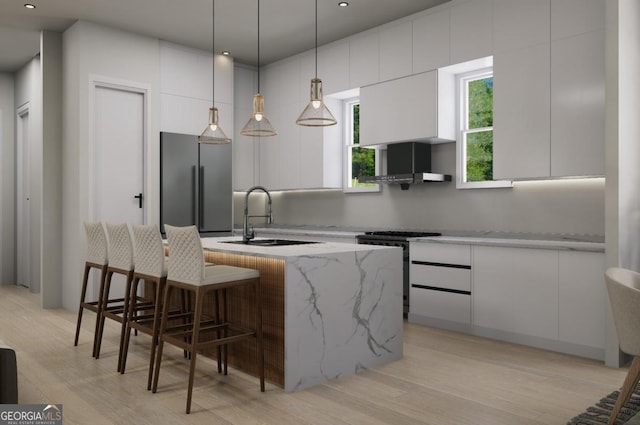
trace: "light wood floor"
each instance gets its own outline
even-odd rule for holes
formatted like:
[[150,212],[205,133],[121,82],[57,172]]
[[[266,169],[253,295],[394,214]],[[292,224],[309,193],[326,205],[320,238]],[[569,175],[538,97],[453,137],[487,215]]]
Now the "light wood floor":
[[402,360],[295,393],[287,394],[281,388],[268,384],[266,393],[260,393],[258,380],[232,368],[226,377],[216,374],[212,362],[199,357],[191,415],[184,414],[188,368],[181,352],[168,348],[165,352],[157,394],[146,391],[149,336],[133,336],[126,375],[117,375],[116,368],[119,327],[113,322],[107,324],[101,358],[96,360],[91,357],[92,328],[95,316],[86,312],[79,347],[73,347],[76,313],[63,310],[41,310],[38,296],[16,286],[0,286],[0,338],[16,350],[18,359],[20,403],[63,403],[64,424],[140,424],[144,425],[183,424],[360,424],[505,425],[562,424],[622,384],[626,370],[607,368],[602,363],[564,355],[405,323],[404,356]]

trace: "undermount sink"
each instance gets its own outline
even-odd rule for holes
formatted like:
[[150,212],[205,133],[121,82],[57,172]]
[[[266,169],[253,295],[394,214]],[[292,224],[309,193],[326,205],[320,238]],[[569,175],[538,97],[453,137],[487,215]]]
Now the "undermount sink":
[[293,245],[314,244],[319,242],[311,241],[292,240],[280,239],[258,239],[256,240],[250,240],[246,243],[241,240],[235,241],[224,241],[223,243],[239,244],[244,245],[267,246],[284,246]]

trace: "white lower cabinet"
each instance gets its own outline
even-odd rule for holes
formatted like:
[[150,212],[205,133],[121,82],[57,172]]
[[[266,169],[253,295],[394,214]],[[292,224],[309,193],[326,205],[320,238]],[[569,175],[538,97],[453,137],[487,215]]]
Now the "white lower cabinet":
[[474,246],[473,265],[474,293],[473,301],[474,315],[474,325],[498,330],[550,339],[558,339],[558,254],[556,250],[531,249],[504,247]]
[[411,283],[409,321],[422,324],[446,328],[596,359],[604,359],[606,332],[607,295],[604,280],[604,253],[558,249],[523,248],[507,246],[465,245],[425,242],[413,242],[410,249],[411,257],[410,279]]
[[592,252],[559,251],[559,339],[566,342],[591,347],[605,347],[606,331],[606,319],[608,300],[604,278],[605,266],[604,254]]
[[421,321],[433,319],[466,324],[471,324],[471,247],[467,245],[455,245],[424,243],[411,243],[410,252],[410,320]]

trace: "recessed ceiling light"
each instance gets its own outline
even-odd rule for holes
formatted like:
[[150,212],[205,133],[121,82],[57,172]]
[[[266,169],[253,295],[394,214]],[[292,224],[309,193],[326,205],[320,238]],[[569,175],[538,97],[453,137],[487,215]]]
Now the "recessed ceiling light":
[[222,51],[221,54],[225,56],[230,56],[230,52],[225,50],[226,51]]
[[24,7],[28,9],[34,9],[37,7],[33,4],[32,4],[26,3],[28,4],[24,4]]
[[350,4],[349,3],[345,1],[342,1],[338,3],[338,6],[342,7],[346,7]]

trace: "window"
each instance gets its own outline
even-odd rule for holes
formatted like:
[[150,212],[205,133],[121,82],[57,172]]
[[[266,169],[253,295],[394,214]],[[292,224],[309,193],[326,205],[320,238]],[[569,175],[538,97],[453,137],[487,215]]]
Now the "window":
[[493,179],[493,74],[492,67],[480,70],[458,75],[459,99],[459,121],[458,154],[458,179],[457,186],[460,188],[511,187],[511,181],[497,181]]
[[345,128],[345,180],[343,186],[344,192],[371,192],[380,190],[380,185],[375,183],[363,183],[359,181],[359,176],[373,176],[379,174],[378,153],[378,149],[371,147],[364,147],[360,146],[359,133],[360,128],[359,123],[359,114],[360,106],[359,99],[352,98],[344,101],[345,112],[344,116]]

